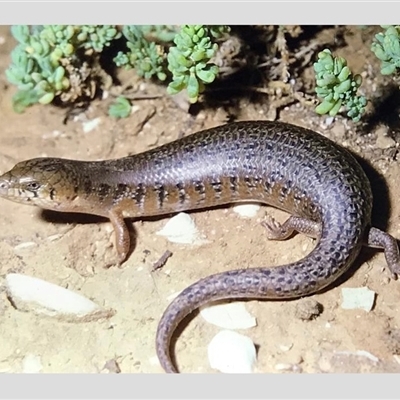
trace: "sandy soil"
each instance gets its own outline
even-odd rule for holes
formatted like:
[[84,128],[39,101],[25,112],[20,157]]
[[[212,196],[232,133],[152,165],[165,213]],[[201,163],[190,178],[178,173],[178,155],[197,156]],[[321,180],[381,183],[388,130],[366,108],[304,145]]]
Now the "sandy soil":
[[[103,269],[104,258],[113,254],[114,236],[109,222],[96,218],[59,215],[0,199],[0,278],[11,272],[18,272],[38,277],[78,292],[98,303],[117,312],[112,318],[89,323],[67,323],[14,309],[3,291],[0,298],[0,372],[23,372],[26,360],[33,356],[39,356],[43,372],[115,372],[115,362],[122,372],[163,372],[156,358],[154,341],[157,324],[172,295],[208,274],[240,267],[272,266],[300,259],[314,247],[313,240],[299,234],[284,242],[267,241],[263,227],[259,223],[266,210],[282,222],[287,215],[271,208],[263,208],[255,219],[242,219],[229,208],[191,213],[201,232],[205,234],[210,243],[195,247],[173,244],[155,233],[167,223],[167,218],[134,222],[137,239],[134,250],[123,268]],[[372,182],[375,195],[374,224],[400,239],[400,187],[398,183],[400,168],[396,159],[399,135],[397,110],[387,86],[378,73],[378,65],[366,45],[371,36],[357,29],[344,30],[341,51],[355,71],[366,71],[364,88],[378,109],[377,116],[362,130],[340,116],[331,124],[315,114],[312,107],[296,103],[273,112],[279,100],[277,96],[263,96],[255,102],[251,95],[202,110],[192,116],[164,93],[164,88],[148,83],[144,84],[130,74],[142,92],[162,96],[158,98],[136,101],[134,113],[128,119],[116,120],[107,116],[105,102],[95,101],[87,111],[63,125],[65,111],[51,106],[34,106],[22,115],[15,114],[10,104],[15,89],[9,86],[4,75],[14,43],[6,27],[1,27],[0,34],[6,40],[0,46],[0,118],[2,125],[0,132],[0,172],[6,171],[19,161],[39,156],[52,156],[91,160],[119,157],[140,152],[202,129],[223,124],[232,113],[236,119],[268,119],[272,117],[314,129],[349,148],[373,165]],[[329,290],[311,297],[323,305],[323,311],[316,319],[304,320],[299,317],[301,309],[310,307],[305,299],[285,302],[247,301],[246,307],[257,319],[257,327],[240,332],[250,337],[258,347],[257,372],[284,372],[296,366],[295,371],[312,372],[399,372],[400,319],[398,310],[400,283],[389,279],[382,252],[364,248],[352,271]],[[207,344],[220,329],[197,315],[184,326],[177,341],[176,354],[181,371],[212,372],[207,360]],[[377,293],[373,311],[341,309],[342,288],[357,288],[366,286]],[[163,269],[152,272],[152,266],[167,249],[174,253]],[[98,119],[95,129],[85,132],[85,123]],[[331,27],[319,37],[320,41],[334,33]],[[311,69],[307,69],[302,79],[311,79]]]

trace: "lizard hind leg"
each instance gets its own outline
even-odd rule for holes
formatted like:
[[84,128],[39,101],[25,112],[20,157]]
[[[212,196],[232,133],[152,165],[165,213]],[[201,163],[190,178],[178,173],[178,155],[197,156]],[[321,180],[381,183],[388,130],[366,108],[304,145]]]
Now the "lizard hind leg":
[[392,279],[397,279],[398,275],[400,275],[400,257],[398,244],[396,239],[392,236],[385,232],[373,227],[372,226],[369,230],[366,240],[366,245],[371,247],[380,248],[384,250],[384,252],[387,264],[392,276]]
[[267,238],[270,240],[284,240],[291,236],[295,231],[302,233],[308,236],[313,238],[317,238],[320,236],[321,228],[321,224],[317,222],[304,218],[293,216],[290,217],[282,224],[277,221],[271,216],[267,215],[261,225],[266,228],[267,234]]

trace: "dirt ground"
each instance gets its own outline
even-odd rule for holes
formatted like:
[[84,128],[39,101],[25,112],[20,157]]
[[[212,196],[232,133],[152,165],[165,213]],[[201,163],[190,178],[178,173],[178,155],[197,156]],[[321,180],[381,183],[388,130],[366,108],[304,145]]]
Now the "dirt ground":
[[[272,266],[300,259],[314,247],[313,240],[300,234],[284,242],[267,241],[263,227],[259,223],[265,211],[282,221],[286,214],[265,206],[254,219],[242,219],[228,207],[191,213],[198,227],[210,242],[196,247],[173,244],[155,233],[168,222],[168,217],[134,222],[137,239],[134,250],[122,268],[103,269],[104,257],[114,252],[114,236],[109,222],[102,219],[53,213],[0,199],[0,278],[11,272],[17,272],[37,277],[73,290],[116,312],[112,318],[89,323],[68,323],[16,310],[2,291],[0,299],[0,372],[21,372],[27,357],[39,357],[43,372],[114,372],[116,363],[122,372],[162,373],[156,357],[154,340],[158,322],[172,295],[206,275],[239,267]],[[369,49],[372,29],[349,28],[340,30],[340,51],[355,71],[363,72],[365,93],[373,101],[368,110],[376,115],[360,127],[342,117],[330,121],[315,114],[312,106],[296,101],[284,106],[278,90],[275,95],[243,96],[189,113],[164,93],[166,89],[151,83],[144,83],[131,72],[126,75],[133,79],[139,94],[151,94],[156,98],[136,100],[133,114],[127,119],[116,120],[107,115],[106,102],[97,100],[83,113],[64,124],[65,110],[50,106],[34,106],[21,115],[13,112],[10,100],[16,89],[8,84],[4,72],[10,61],[10,52],[15,43],[6,27],[0,27],[0,121],[0,173],[4,172],[21,160],[42,156],[50,156],[91,160],[120,157],[140,152],[202,129],[223,124],[232,114],[236,120],[277,119],[298,124],[316,130],[349,148],[372,165],[371,179],[375,196],[374,224],[400,239],[400,168],[396,158],[399,138],[398,103],[390,90],[390,80],[380,77],[378,63]],[[289,371],[316,372],[400,372],[400,318],[399,313],[400,283],[389,279],[383,252],[364,248],[353,269],[329,290],[311,297],[323,305],[323,313],[310,321],[299,319],[299,307],[308,307],[304,300],[276,302],[250,300],[246,304],[247,310],[257,318],[257,326],[240,332],[252,338],[258,349],[256,372],[280,373]],[[183,327],[174,350],[182,372],[214,372],[207,361],[207,345],[220,328],[207,323],[201,316],[196,315]],[[377,294],[373,311],[341,309],[342,288],[368,287]],[[320,32],[313,43],[321,46],[336,35],[335,27]],[[173,253],[162,270],[152,272],[152,266],[167,249]],[[301,77],[311,86],[312,70],[310,66]],[[95,127],[87,132],[88,123]]]

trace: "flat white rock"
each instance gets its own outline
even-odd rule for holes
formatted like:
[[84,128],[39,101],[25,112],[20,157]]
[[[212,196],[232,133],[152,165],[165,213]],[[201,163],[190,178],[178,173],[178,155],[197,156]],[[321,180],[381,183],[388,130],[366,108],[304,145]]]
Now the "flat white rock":
[[252,218],[256,216],[260,208],[260,205],[252,204],[239,204],[241,205],[237,205],[232,208],[235,213],[244,218]]
[[36,373],[40,372],[43,368],[41,361],[41,357],[37,355],[31,354],[27,354],[22,361],[22,372],[25,373]]
[[360,288],[342,288],[342,300],[341,309],[362,309],[368,312],[372,310],[373,306],[374,306],[376,293],[366,287]]
[[223,303],[204,306],[200,308],[200,314],[206,321],[219,327],[227,329],[247,329],[257,325],[256,320],[246,309],[244,302],[232,302],[230,303]]
[[161,230],[157,231],[157,235],[166,237],[169,241],[174,243],[189,244],[201,244],[207,242],[204,238],[200,233],[197,228],[194,221],[188,214],[184,213],[179,213],[170,219]]
[[211,367],[225,373],[252,373],[256,359],[256,349],[252,340],[248,337],[240,334],[234,331],[224,330],[217,333],[208,345],[208,358]]
[[17,273],[11,273],[6,275],[5,281],[7,293],[16,308],[22,311],[32,311],[36,313],[75,322],[80,321],[90,321],[102,318],[110,317],[115,313],[111,310],[105,310],[87,298],[77,293],[41,279]]

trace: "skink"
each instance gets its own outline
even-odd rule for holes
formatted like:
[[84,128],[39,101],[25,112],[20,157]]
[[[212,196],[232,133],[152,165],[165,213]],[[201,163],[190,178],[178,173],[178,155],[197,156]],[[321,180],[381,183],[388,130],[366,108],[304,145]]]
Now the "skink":
[[331,284],[347,270],[359,253],[363,244],[384,249],[387,264],[394,278],[400,273],[400,260],[397,242],[392,236],[371,226],[372,193],[370,183],[362,168],[348,151],[316,132],[286,123],[263,121],[243,121],[205,130],[149,151],[119,159],[91,162],[54,158],[38,158],[22,162],[0,177],[0,197],[57,211],[89,213],[107,217],[111,220],[116,235],[117,263],[121,264],[127,257],[130,246],[129,234],[124,219],[145,217],[203,208],[243,201],[256,201],[277,207],[290,213],[291,217],[283,224],[268,223],[270,238],[283,239],[296,231],[315,237],[318,241],[313,251],[300,261],[272,268],[238,269],[209,276],[189,286],[169,304],[160,321],[156,337],[156,348],[159,359],[166,372],[178,372],[170,357],[170,343],[172,335],[183,318],[203,304],[217,300],[238,298],[289,299],[313,294]]

